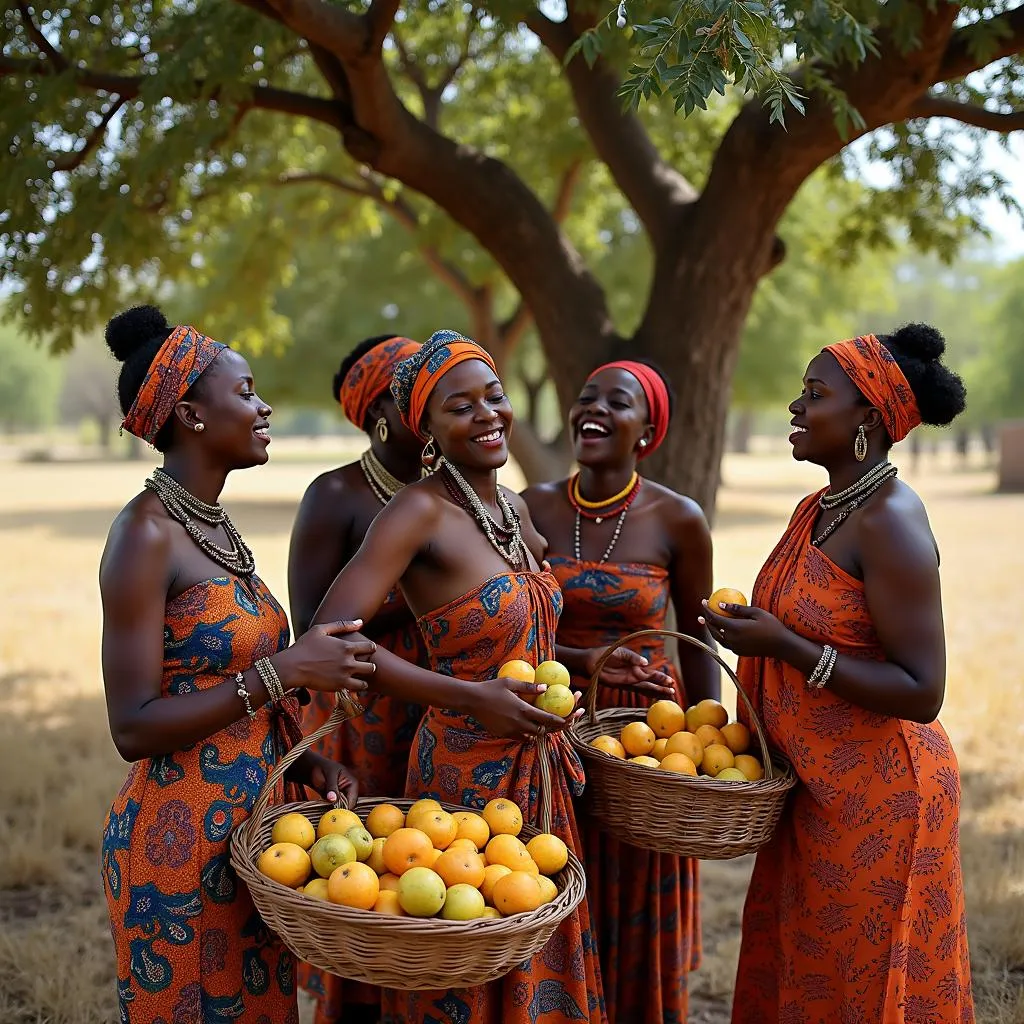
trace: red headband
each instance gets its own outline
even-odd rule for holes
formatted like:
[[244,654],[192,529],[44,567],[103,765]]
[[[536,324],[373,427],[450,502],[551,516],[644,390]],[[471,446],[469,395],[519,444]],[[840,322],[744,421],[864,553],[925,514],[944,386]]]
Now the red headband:
[[828,345],[825,350],[830,352],[870,404],[879,410],[890,439],[895,443],[904,439],[911,430],[922,422],[921,416],[912,390],[904,374],[887,348],[872,334]]
[[394,369],[397,364],[412,355],[421,347],[419,343],[403,337],[394,337],[375,345],[351,366],[340,388],[339,401],[348,419],[360,430],[364,429],[368,408],[376,398],[389,389]]
[[588,380],[592,379],[599,372],[609,369],[620,369],[629,373],[637,379],[643,390],[647,402],[650,420],[654,428],[654,435],[650,444],[639,451],[638,458],[643,458],[653,453],[662,443],[667,433],[670,418],[668,389],[660,374],[645,364],[629,360],[621,360],[604,364],[593,371]]
[[138,394],[122,423],[123,428],[152,445],[158,433],[170,417],[176,404],[226,346],[203,335],[190,326],[177,326],[171,332],[155,355]]

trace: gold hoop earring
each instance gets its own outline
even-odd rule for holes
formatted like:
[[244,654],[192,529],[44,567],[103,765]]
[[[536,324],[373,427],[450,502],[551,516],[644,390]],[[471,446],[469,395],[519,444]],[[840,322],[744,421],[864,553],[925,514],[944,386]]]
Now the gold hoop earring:
[[858,429],[854,444],[854,454],[857,461],[862,462],[866,459],[868,452],[868,442],[865,429],[862,424]]
[[379,417],[376,423],[376,431],[381,443],[386,443],[389,435],[387,421],[383,415]]
[[437,458],[437,453],[433,437],[429,436],[427,441],[421,453],[420,461],[423,467],[428,469],[432,468]]

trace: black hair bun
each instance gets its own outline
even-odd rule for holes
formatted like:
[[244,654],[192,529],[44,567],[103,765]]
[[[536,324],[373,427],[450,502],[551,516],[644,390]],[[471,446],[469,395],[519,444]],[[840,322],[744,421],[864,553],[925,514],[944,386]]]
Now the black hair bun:
[[940,359],[946,348],[946,341],[940,332],[932,326],[921,323],[909,323],[901,327],[890,336],[890,340],[908,356],[924,362],[931,362]]
[[135,353],[145,347],[155,339],[165,339],[171,328],[162,311],[157,307],[150,305],[141,305],[127,309],[113,317],[107,324],[105,332],[105,341],[113,354],[120,362],[126,362]]
[[966,388],[960,376],[940,361],[946,347],[945,339],[938,330],[928,324],[912,323],[901,327],[892,334],[878,338],[891,353],[905,376],[914,394],[923,423],[938,426],[948,425],[966,408]]

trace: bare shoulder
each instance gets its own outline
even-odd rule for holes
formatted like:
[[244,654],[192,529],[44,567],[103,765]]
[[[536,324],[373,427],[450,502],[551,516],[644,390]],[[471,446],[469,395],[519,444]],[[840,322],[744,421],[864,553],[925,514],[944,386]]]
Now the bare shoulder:
[[302,500],[307,504],[327,504],[332,506],[350,494],[364,479],[358,463],[353,463],[324,472],[316,477],[307,487]]
[[148,573],[155,565],[166,564],[170,556],[172,545],[171,521],[162,503],[153,493],[147,490],[132,498],[115,518],[109,531],[100,565],[100,579],[102,588],[112,584],[127,571],[144,567]]
[[654,505],[665,522],[677,530],[700,530],[705,531],[709,529],[707,520],[699,504],[691,498],[654,481],[645,479],[643,487],[648,491],[648,500]]
[[894,479],[884,485],[873,500],[867,502],[857,518],[857,536],[863,553],[869,557],[872,552],[903,562],[922,557],[936,558],[936,545],[924,504],[916,492],[904,482]]
[[414,517],[428,522],[436,521],[443,512],[446,505],[450,505],[443,493],[443,483],[432,477],[427,477],[405,486],[388,502],[378,519],[385,517],[389,519]]
[[559,499],[565,492],[568,483],[567,479],[530,485],[522,491],[520,496],[528,506],[535,508],[545,507],[549,503]]

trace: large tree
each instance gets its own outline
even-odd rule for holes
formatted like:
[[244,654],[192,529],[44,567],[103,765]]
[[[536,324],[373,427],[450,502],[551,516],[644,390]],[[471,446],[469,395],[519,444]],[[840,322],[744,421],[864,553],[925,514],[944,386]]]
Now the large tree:
[[[290,274],[302,236],[328,218],[369,230],[380,215],[408,229],[420,255],[463,303],[467,326],[504,363],[526,330],[534,326],[563,405],[595,362],[623,350],[652,357],[670,372],[680,393],[677,415],[657,466],[664,478],[712,509],[729,395],[741,333],[756,286],[786,255],[776,227],[798,190],[817,168],[839,157],[888,159],[894,181],[873,191],[850,229],[857,237],[881,233],[895,219],[930,242],[954,235],[969,203],[1000,183],[929,120],[948,117],[984,131],[1009,132],[1024,122],[1018,111],[1024,9],[999,0],[878,2],[874,0],[786,0],[766,8],[755,0],[635,1],[619,8],[637,28],[631,39],[615,29],[616,9],[570,0],[561,7],[510,0],[341,3],[328,0],[111,0],[50,6],[7,4],[1,69],[6,87],[0,118],[14,160],[5,160],[7,212],[0,220],[3,279],[21,290],[20,312],[36,330],[64,334],[107,313],[124,279],[197,278],[215,295],[220,274],[243,269],[253,286],[221,309],[236,324],[262,310],[274,335],[273,293]],[[617,319],[610,289],[588,265],[588,246],[636,245],[643,240],[647,301],[635,326]],[[654,127],[671,113],[671,101],[648,113],[622,103],[655,97],[663,90],[688,112],[712,96],[711,111],[679,122],[668,144]],[[521,431],[515,452],[530,474],[550,468],[546,449],[530,431]],[[580,237],[566,218],[581,187],[598,242]],[[245,227],[245,241],[213,261],[210,249],[228,224]],[[802,106],[782,127],[778,119],[789,101]],[[852,153],[845,147],[870,132],[870,145]]]

